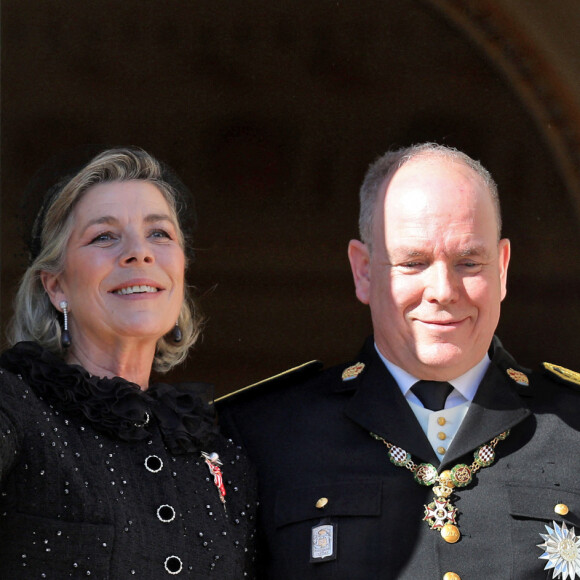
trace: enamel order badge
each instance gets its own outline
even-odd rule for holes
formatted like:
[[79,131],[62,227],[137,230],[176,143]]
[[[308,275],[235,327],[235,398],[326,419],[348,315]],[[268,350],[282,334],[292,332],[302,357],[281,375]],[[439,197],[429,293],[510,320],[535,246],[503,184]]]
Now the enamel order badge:
[[545,526],[547,534],[540,533],[544,543],[536,545],[544,551],[538,559],[547,560],[544,570],[552,570],[552,579],[573,580],[580,577],[580,537],[576,535],[573,527],[569,529],[563,521],[560,527],[554,520],[552,523],[553,527]]

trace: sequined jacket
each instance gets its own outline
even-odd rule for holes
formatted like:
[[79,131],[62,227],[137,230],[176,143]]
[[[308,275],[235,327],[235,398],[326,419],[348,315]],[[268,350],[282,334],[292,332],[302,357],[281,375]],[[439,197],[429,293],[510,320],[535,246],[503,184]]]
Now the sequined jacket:
[[[121,379],[95,379],[77,367],[66,365],[33,343],[21,343],[0,357],[0,578],[8,580],[91,578],[98,580],[182,578],[228,580],[253,578],[253,535],[256,501],[253,475],[238,447],[217,433],[209,410],[193,386],[155,385],[145,392]],[[200,452],[217,453],[222,465],[207,462]],[[220,500],[219,472],[214,476],[216,465],[222,472],[226,504]]]
[[[259,577],[280,580],[310,579],[355,580],[505,580],[546,580],[553,577],[551,565],[563,566],[568,558],[580,565],[580,539],[564,545],[549,531],[566,525],[567,533],[580,534],[580,395],[577,384],[579,376],[558,368],[533,372],[519,366],[495,338],[492,348],[492,361],[463,422],[448,449],[441,465],[404,397],[376,353],[371,339],[353,361],[324,371],[310,370],[304,376],[294,373],[225,399],[217,405],[221,423],[244,444],[258,468],[260,499],[259,528],[263,538],[266,566]],[[474,465],[474,451],[509,429],[509,437],[496,443],[494,463],[477,471],[468,486],[454,489],[450,499],[457,512],[456,520],[461,536],[457,543],[448,543],[424,521],[426,505],[434,501],[433,487],[417,484],[410,469],[393,463],[383,442],[370,436],[371,431],[411,455],[415,463],[429,462],[442,472],[459,464]],[[343,380],[343,372],[357,363],[365,364],[350,374],[350,380]],[[398,451],[395,458],[399,463],[405,462],[406,453]]]

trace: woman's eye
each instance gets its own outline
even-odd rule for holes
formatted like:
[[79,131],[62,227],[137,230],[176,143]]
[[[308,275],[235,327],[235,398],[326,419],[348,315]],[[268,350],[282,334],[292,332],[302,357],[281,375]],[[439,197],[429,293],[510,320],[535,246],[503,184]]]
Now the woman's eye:
[[156,229],[158,230],[154,230],[151,234],[152,237],[157,238],[164,238],[171,239],[171,237],[167,231],[160,229]]
[[101,233],[96,236],[91,240],[90,244],[96,243],[112,241],[113,237],[112,233],[108,232],[104,232],[106,233]]

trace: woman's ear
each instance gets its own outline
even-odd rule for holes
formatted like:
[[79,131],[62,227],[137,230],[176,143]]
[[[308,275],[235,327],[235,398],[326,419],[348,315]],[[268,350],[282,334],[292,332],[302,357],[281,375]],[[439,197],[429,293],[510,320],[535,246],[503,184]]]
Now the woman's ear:
[[40,271],[40,278],[46,292],[52,304],[57,310],[62,312],[62,308],[60,306],[60,302],[66,300],[66,296],[62,287],[59,275],[52,274],[46,271]]

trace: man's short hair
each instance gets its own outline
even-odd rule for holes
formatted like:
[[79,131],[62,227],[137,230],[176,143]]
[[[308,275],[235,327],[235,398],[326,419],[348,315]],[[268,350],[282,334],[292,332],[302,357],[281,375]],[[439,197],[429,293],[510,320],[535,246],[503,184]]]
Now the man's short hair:
[[397,170],[410,161],[422,157],[443,158],[455,162],[461,163],[470,168],[482,179],[484,185],[490,193],[496,211],[498,235],[498,242],[501,237],[501,210],[497,186],[491,175],[479,161],[473,159],[466,154],[454,148],[432,142],[428,142],[386,152],[369,166],[360,190],[360,201],[359,230],[361,239],[371,251],[372,247],[373,217],[378,198],[382,193],[387,181],[391,179]]

